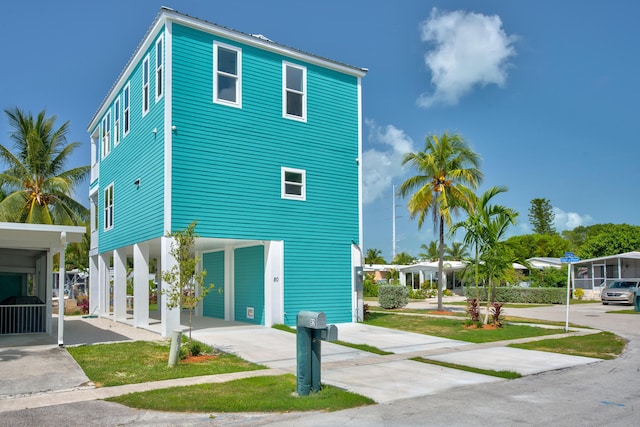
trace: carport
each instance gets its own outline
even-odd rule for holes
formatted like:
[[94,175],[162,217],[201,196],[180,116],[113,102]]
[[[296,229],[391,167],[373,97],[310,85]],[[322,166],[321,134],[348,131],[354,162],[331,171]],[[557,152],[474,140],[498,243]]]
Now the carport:
[[[64,254],[67,244],[80,242],[86,231],[85,227],[76,226],[12,223],[0,222],[0,335],[39,333],[52,334],[52,324],[53,254],[61,253],[58,271],[60,282],[64,286],[65,268],[65,258]],[[63,345],[64,316],[62,308],[58,326],[58,344]],[[59,292],[59,307],[64,307],[64,292]]]
[[575,287],[588,290],[599,291],[604,287],[613,281],[621,279],[640,278],[640,252],[634,251],[614,255],[582,260],[573,263],[575,274]]

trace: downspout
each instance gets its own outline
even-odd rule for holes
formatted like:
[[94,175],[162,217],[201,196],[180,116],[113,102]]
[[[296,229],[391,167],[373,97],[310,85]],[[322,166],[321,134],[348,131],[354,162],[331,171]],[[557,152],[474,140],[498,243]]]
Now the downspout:
[[64,312],[65,308],[64,299],[64,288],[66,272],[65,271],[66,236],[66,232],[62,231],[60,236],[61,244],[60,248],[59,271],[58,304],[58,343],[59,347],[64,347],[64,342],[63,338],[64,332]]

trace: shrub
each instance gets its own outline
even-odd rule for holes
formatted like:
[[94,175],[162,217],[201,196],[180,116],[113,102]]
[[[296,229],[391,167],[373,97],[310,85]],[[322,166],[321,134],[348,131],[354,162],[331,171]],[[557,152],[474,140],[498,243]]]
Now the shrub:
[[405,306],[408,302],[408,291],[407,287],[403,286],[393,285],[381,285],[378,289],[378,293],[379,303],[382,308],[389,309],[400,308]]
[[367,321],[370,315],[369,304],[365,303],[363,305],[363,320]]
[[418,289],[414,290],[415,289],[410,289],[408,293],[408,297],[411,299],[424,299],[427,297],[427,293],[422,289]]
[[377,297],[378,295],[378,284],[375,283],[373,279],[373,275],[371,274],[367,274],[364,279],[363,282],[363,296],[366,297]]
[[493,325],[500,327],[502,326],[503,314],[502,308],[503,304],[504,303],[496,302],[492,302],[490,308],[490,312],[492,316]]
[[179,355],[180,359],[184,359],[189,356],[197,356],[203,354],[211,353],[213,350],[211,347],[199,341],[195,340],[191,340],[181,345]]
[[78,306],[81,310],[83,314],[89,314],[89,302],[88,298],[83,298],[85,299],[80,300]]
[[[495,287],[495,299],[507,303],[522,303],[545,304],[566,304],[566,289],[562,288],[525,288],[515,286],[511,287]],[[480,301],[487,301],[487,288],[479,288]],[[475,289],[469,291],[465,289],[465,296],[475,295]]]
[[451,291],[448,289],[444,289],[443,291],[443,295],[446,296],[451,296],[453,295],[452,291]]
[[471,322],[479,322],[480,320],[480,301],[475,298],[468,298],[467,301],[467,310],[466,308],[467,313],[470,317]]
[[580,288],[576,289],[575,289],[574,293],[574,297],[577,299],[581,300],[583,298],[584,294],[584,290]]

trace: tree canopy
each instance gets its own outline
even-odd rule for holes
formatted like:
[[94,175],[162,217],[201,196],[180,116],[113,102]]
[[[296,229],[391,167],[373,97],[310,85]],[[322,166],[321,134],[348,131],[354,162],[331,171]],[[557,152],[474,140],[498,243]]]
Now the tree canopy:
[[556,233],[553,224],[555,217],[549,200],[544,198],[536,198],[531,201],[531,205],[529,211],[529,219],[535,234],[551,235]]
[[0,145],[0,161],[8,166],[0,175],[0,187],[5,196],[0,198],[0,221],[30,223],[70,225],[82,225],[88,220],[89,212],[87,208],[73,198],[75,189],[88,175],[91,168],[87,165],[65,170],[71,154],[79,145],[78,142],[67,143],[66,136],[69,130],[69,121],[65,122],[61,127],[56,128],[56,116],[47,117],[44,109],[35,117],[16,108],[12,110],[5,110],[11,130],[10,138],[13,142],[13,151],[4,145]]

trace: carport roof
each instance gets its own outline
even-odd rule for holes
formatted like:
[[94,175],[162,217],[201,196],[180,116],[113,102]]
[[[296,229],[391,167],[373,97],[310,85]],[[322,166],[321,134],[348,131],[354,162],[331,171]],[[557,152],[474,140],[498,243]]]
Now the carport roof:
[[615,255],[606,256],[595,258],[581,260],[573,263],[573,265],[584,264],[600,261],[608,260],[613,259],[640,259],[640,252],[636,251],[627,252]]
[[36,224],[14,223],[0,222],[0,248],[43,250],[59,249],[61,246],[61,233],[66,232],[66,243],[77,243],[82,241],[82,237],[86,232],[86,228],[82,226],[70,226],[56,225]]

